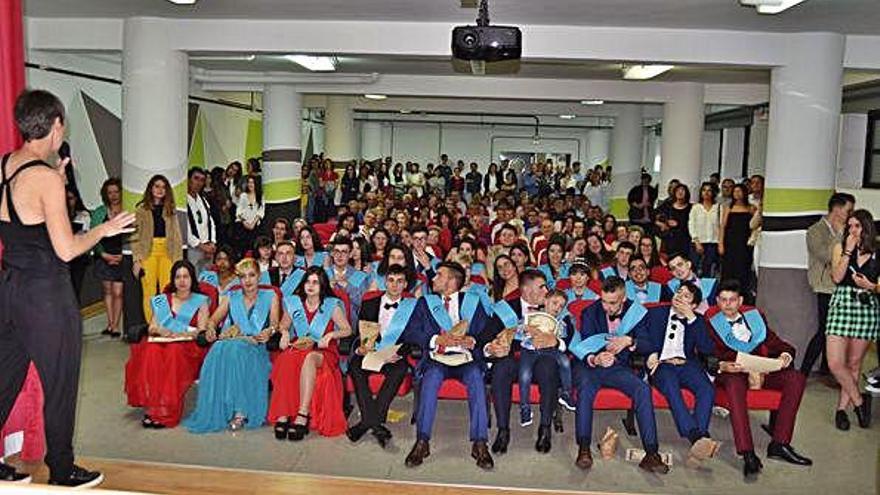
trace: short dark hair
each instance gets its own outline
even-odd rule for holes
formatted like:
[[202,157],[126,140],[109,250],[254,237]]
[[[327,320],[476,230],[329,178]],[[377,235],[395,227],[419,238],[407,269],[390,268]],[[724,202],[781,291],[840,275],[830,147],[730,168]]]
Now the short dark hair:
[[669,263],[670,262],[676,258],[681,258],[685,261],[691,262],[690,258],[683,252],[679,251],[677,252],[671,253],[668,258]]
[[744,295],[743,294],[743,289],[741,283],[736,279],[727,279],[720,284],[718,292],[719,294],[722,292],[733,292],[740,296]]
[[635,252],[636,248],[634,244],[628,241],[621,241],[617,247],[616,251],[620,251],[622,249],[628,249],[633,252]]
[[194,175],[199,174],[201,174],[207,176],[207,172],[203,169],[199,167],[192,167],[194,168],[190,168],[187,175],[188,179],[191,179]]
[[851,203],[855,204],[856,201],[854,195],[847,193],[835,192],[837,193],[832,194],[828,201],[828,212],[831,212],[833,208],[845,206],[847,203]]
[[546,275],[539,270],[532,268],[526,268],[519,276],[519,285],[522,286],[529,282],[533,280],[540,279],[546,282]]
[[267,236],[263,235],[259,235],[255,240],[254,247],[257,249],[265,247],[273,248],[273,244],[272,240]]
[[630,260],[628,266],[631,270],[632,268],[634,263],[639,262],[640,262],[645,265],[646,269],[648,266],[648,264],[645,259],[641,256],[633,256]]
[[619,290],[623,290],[625,287],[625,283],[623,279],[615,275],[613,275],[604,279],[602,284],[601,291],[606,293],[615,292]]
[[14,116],[17,128],[22,138],[26,142],[44,138],[49,134],[56,119],[63,125],[65,117],[65,109],[60,100],[52,93],[42,90],[25,90],[17,98],[14,109]]
[[451,261],[444,261],[438,265],[437,270],[439,271],[440,268],[444,268],[449,269],[457,283],[457,288],[460,289],[464,286],[465,282],[466,274],[464,269],[459,263]]
[[692,282],[687,281],[680,284],[680,288],[685,288],[692,294],[693,298],[693,304],[699,305],[702,301],[702,289]]
[[332,243],[333,246],[345,246],[351,249],[352,247],[352,242],[350,238],[346,236],[342,235],[337,235]]

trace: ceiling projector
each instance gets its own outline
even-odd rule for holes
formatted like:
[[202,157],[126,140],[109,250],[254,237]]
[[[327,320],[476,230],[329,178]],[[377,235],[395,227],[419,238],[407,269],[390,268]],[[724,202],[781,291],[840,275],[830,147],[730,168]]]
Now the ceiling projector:
[[488,0],[481,0],[476,25],[458,26],[453,29],[452,38],[452,53],[454,58],[469,61],[495,62],[520,59],[522,48],[522,34],[519,28],[512,26],[489,26]]

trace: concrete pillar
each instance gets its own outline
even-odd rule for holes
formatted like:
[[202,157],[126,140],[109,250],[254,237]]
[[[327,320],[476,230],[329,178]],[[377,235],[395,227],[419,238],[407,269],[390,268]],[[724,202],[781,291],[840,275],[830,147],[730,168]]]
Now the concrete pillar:
[[362,159],[371,161],[382,158],[381,148],[382,142],[382,127],[380,122],[363,121],[361,124],[361,151],[360,156]]
[[299,216],[302,182],[301,126],[302,122],[301,97],[294,86],[279,84],[268,84],[264,87],[263,98],[263,195],[266,205],[266,218],[270,221],[276,217],[283,216],[289,219]]
[[325,155],[338,165],[349,162],[357,157],[354,117],[352,105],[352,98],[347,96],[328,96],[325,117],[326,128]]
[[611,149],[612,183],[610,210],[618,219],[626,219],[629,207],[626,198],[630,189],[639,184],[643,146],[643,122],[642,109],[639,105],[630,104],[621,106],[621,110],[616,117],[612,135]]
[[704,86],[698,83],[678,83],[676,89],[674,100],[665,103],[662,127],[660,190],[660,196],[665,197],[666,186],[671,179],[677,179],[690,187],[692,191],[699,187],[700,181],[702,136],[704,124]]

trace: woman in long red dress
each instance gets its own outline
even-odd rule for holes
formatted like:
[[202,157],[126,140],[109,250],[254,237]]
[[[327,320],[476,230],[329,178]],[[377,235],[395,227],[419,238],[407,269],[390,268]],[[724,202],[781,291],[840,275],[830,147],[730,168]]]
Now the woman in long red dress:
[[[176,426],[180,422],[186,392],[198,377],[205,350],[199,347],[194,340],[161,343],[145,341],[132,345],[130,358],[126,365],[125,388],[129,406],[144,408],[143,427],[157,429]],[[185,260],[179,260],[173,266],[171,272],[174,290],[168,293],[157,295],[151,301],[153,314],[149,328],[149,336],[169,339],[194,337],[208,325],[210,298],[199,292],[195,270],[192,264]]]
[[303,281],[293,295],[284,297],[284,311],[281,323],[280,353],[274,361],[270,379],[273,386],[268,418],[275,426],[274,431],[277,439],[302,440],[311,428],[325,436],[337,436],[345,432],[347,424],[342,405],[343,395],[342,377],[339,366],[338,340],[350,336],[352,331],[340,300],[334,297],[326,271],[321,267],[310,267],[306,271]]

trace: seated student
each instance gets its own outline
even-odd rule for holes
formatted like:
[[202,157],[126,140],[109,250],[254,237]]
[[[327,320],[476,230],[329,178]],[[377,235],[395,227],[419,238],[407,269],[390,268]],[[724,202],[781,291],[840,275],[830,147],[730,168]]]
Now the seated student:
[[637,377],[630,368],[630,349],[635,340],[632,336],[644,333],[646,325],[645,315],[647,311],[642,305],[626,300],[624,280],[612,275],[603,282],[600,302],[592,304],[582,312],[579,331],[575,333],[568,349],[576,358],[572,363],[574,384],[577,391],[576,434],[579,450],[575,464],[582,469],[589,469],[593,463],[590,445],[592,434],[593,404],[596,395],[601,387],[610,387],[621,391],[632,399],[642,443],[646,454],[638,466],[643,470],[664,475],[670,470],[660,457],[651,389],[649,385]]
[[[404,342],[418,346],[422,351],[422,359],[417,368],[420,379],[419,402],[416,406],[416,419],[417,439],[405,462],[407,467],[419,466],[430,453],[429,443],[436,413],[439,389],[446,378],[455,378],[467,387],[470,422],[471,455],[481,469],[490,469],[495,465],[487,447],[488,427],[484,377],[485,367],[481,346],[476,345],[489,317],[476,294],[465,294],[461,291],[466,275],[463,269],[455,263],[445,262],[440,264],[432,283],[433,293],[421,297],[402,338]],[[455,365],[445,364],[456,353],[471,356],[471,360]],[[462,322],[467,326],[466,334],[462,336],[451,333],[453,327]]]
[[[506,453],[510,438],[509,428],[512,386],[523,367],[530,371],[539,388],[541,399],[540,409],[541,413],[536,450],[545,453],[551,449],[551,425],[556,403],[559,383],[556,353],[566,345],[554,335],[535,332],[525,327],[526,318],[532,313],[543,311],[547,290],[545,277],[542,272],[530,268],[520,275],[521,298],[510,301],[499,301],[494,308],[495,315],[490,323],[482,340],[491,341],[483,348],[485,355],[493,360],[491,391],[494,403],[498,429],[492,449],[496,453]],[[527,387],[525,394],[521,396],[521,425],[526,426],[532,423],[531,409],[528,405],[529,392]],[[514,329],[521,339],[511,338],[501,333],[507,329]],[[523,349],[531,349],[523,362]],[[518,360],[515,354],[518,350],[522,351]]]
[[203,270],[198,276],[199,282],[205,282],[215,287],[220,295],[226,295],[233,288],[241,284],[235,270],[235,266],[237,262],[237,258],[232,248],[228,246],[221,246],[214,252],[214,257],[212,270]]
[[261,284],[269,284],[269,270],[277,265],[274,259],[273,241],[267,236],[260,235],[256,238],[254,246],[255,250],[255,257],[260,267],[261,275]]
[[643,258],[639,257],[633,257],[629,263],[629,273],[630,277],[625,283],[627,298],[640,304],[656,303],[660,302],[663,294],[663,285],[649,280],[649,271]]
[[[567,310],[569,302],[567,295],[559,289],[555,289],[546,296],[545,312],[557,318],[557,336],[562,340],[569,339],[576,329],[573,317]],[[571,411],[576,411],[576,406],[571,396],[572,386],[571,364],[569,356],[564,352],[557,352],[557,359],[560,383],[559,394],[559,404]]]
[[[253,258],[245,258],[236,265],[236,270],[241,280],[241,288],[232,290],[222,298],[216,311],[209,320],[206,339],[213,344],[205,359],[199,377],[199,386],[196,410],[182,423],[191,433],[202,433],[220,431],[227,427],[232,431],[261,427],[265,421],[268,403],[268,380],[271,366],[265,343],[276,329],[280,316],[280,303],[273,290],[259,288],[259,266]],[[223,329],[218,335],[215,329],[219,326]]]
[[[409,253],[409,249],[402,245],[392,244],[386,248],[386,255],[380,262],[376,263],[371,275],[371,280],[369,284],[368,291],[373,291],[378,290],[382,291],[386,290],[385,277],[389,266],[394,265],[402,266],[412,273],[417,273],[412,262],[412,257]],[[407,288],[408,293],[409,292],[415,295],[418,283],[414,279]]]
[[[205,352],[193,340],[185,341],[164,343],[142,342],[132,344],[130,357],[125,367],[125,389],[130,406],[143,408],[145,413],[141,423],[144,428],[176,427],[182,417],[185,393],[198,377]],[[172,291],[155,296],[151,300],[153,313],[148,332],[150,336],[165,337],[194,337],[202,330],[206,329],[209,317],[209,297],[199,292],[194,267],[187,260],[176,261],[171,270]]]
[[357,442],[370,430],[383,449],[391,439],[392,434],[385,425],[389,407],[408,371],[408,364],[404,358],[409,354],[411,346],[404,344],[386,361],[379,372],[384,378],[381,388],[375,396],[369,386],[369,376],[377,372],[362,369],[363,358],[369,351],[378,350],[395,345],[409,322],[418,300],[404,295],[410,277],[405,268],[399,265],[390,265],[386,276],[386,291],[364,300],[360,308],[359,323],[369,322],[379,324],[379,335],[375,342],[365,343],[362,336],[357,336],[359,344],[349,362],[349,374],[353,381],[358,405],[361,415],[361,421],[347,429],[346,433],[351,442]]
[[325,269],[331,284],[332,290],[346,293],[349,300],[351,314],[348,316],[352,328],[356,328],[362,298],[369,283],[369,277],[366,273],[357,270],[349,264],[353,242],[347,237],[338,236],[332,243],[330,248],[331,260],[331,265]]
[[280,289],[282,295],[286,296],[292,294],[299,285],[305,273],[304,269],[294,267],[295,253],[295,249],[291,241],[280,241],[275,248],[275,260],[277,265],[269,270],[268,274],[269,278],[269,284]]
[[754,479],[763,468],[760,458],[755,454],[750,427],[746,398],[750,385],[750,375],[736,362],[737,352],[780,360],[781,370],[760,376],[763,381],[762,388],[779,390],[783,393],[779,408],[772,416],[773,420],[769,426],[772,433],[772,439],[767,449],[767,457],[798,465],[811,465],[812,461],[796,452],[790,445],[798,411],[805,387],[805,376],[791,366],[795,355],[795,348],[781,339],[768,327],[764,318],[757,309],[743,306],[743,291],[738,281],[729,279],[721,285],[718,297],[718,307],[710,310],[706,315],[713,329],[712,336],[715,342],[715,353],[720,362],[715,384],[723,388],[729,400],[730,420],[737,452],[744,457],[744,474],[747,479]]
[[717,293],[717,279],[713,278],[699,278],[693,270],[693,265],[691,260],[683,253],[674,253],[670,256],[668,265],[672,273],[673,277],[667,284],[662,299],[664,301],[670,301],[672,297],[677,291],[682,282],[689,281],[693,283],[699,288],[704,296],[704,299],[697,309],[697,313],[703,315],[707,311],[709,307],[715,304]]
[[586,259],[582,258],[577,258],[570,264],[569,274],[570,286],[564,292],[569,302],[580,300],[596,300],[599,296],[588,286],[592,279],[592,271]]
[[418,274],[431,274],[433,277],[433,272],[442,260],[429,251],[428,241],[428,231],[426,227],[422,225],[417,225],[409,228],[412,244],[412,252],[413,264],[416,268]]
[[541,265],[537,268],[545,275],[548,289],[554,289],[557,281],[568,277],[569,265],[564,261],[565,249],[565,240],[562,235],[556,234],[551,239],[547,246],[547,263]]
[[339,366],[338,341],[351,335],[351,329],[342,302],[334,296],[325,269],[319,266],[308,267],[301,283],[292,295],[283,297],[284,312],[280,324],[279,354],[274,359],[271,374],[273,388],[267,419],[274,424],[275,439],[300,441],[313,429],[325,436],[341,435],[347,427],[342,407],[343,384]]
[[493,273],[492,296],[495,301],[504,300],[512,300],[519,299],[520,295],[519,284],[519,272],[514,261],[509,255],[500,254],[494,259]]
[[649,234],[641,238],[638,245],[638,253],[645,261],[650,274],[649,279],[654,282],[664,285],[673,277],[666,265],[666,261],[657,250],[655,238]]
[[329,263],[327,253],[323,249],[320,238],[312,226],[305,226],[299,231],[296,246],[296,258],[295,265],[299,268],[305,268],[313,266],[325,266]]
[[471,237],[465,237],[459,241],[457,245],[447,254],[447,259],[452,259],[455,255],[460,254],[469,255],[474,262],[471,267],[469,278],[476,283],[486,283],[488,277],[486,267],[484,263],[477,261],[480,258],[481,254],[477,241]]
[[619,243],[616,249],[614,263],[601,269],[599,274],[603,280],[611,276],[616,276],[624,280],[629,279],[629,263],[635,250],[635,246],[628,241],[624,241]]
[[[680,436],[689,440],[691,444],[687,464],[695,468],[701,462],[715,455],[720,444],[710,438],[709,425],[716,392],[699,358],[713,355],[714,344],[705,326],[703,318],[696,315],[694,311],[701,301],[700,289],[690,282],[683,282],[673,297],[671,306],[660,306],[649,309],[646,319],[647,324],[642,334],[636,336],[637,352],[647,356],[647,366],[652,382],[666,398]],[[692,414],[688,409],[682,395],[682,388],[689,390],[695,395],[695,406]]]

